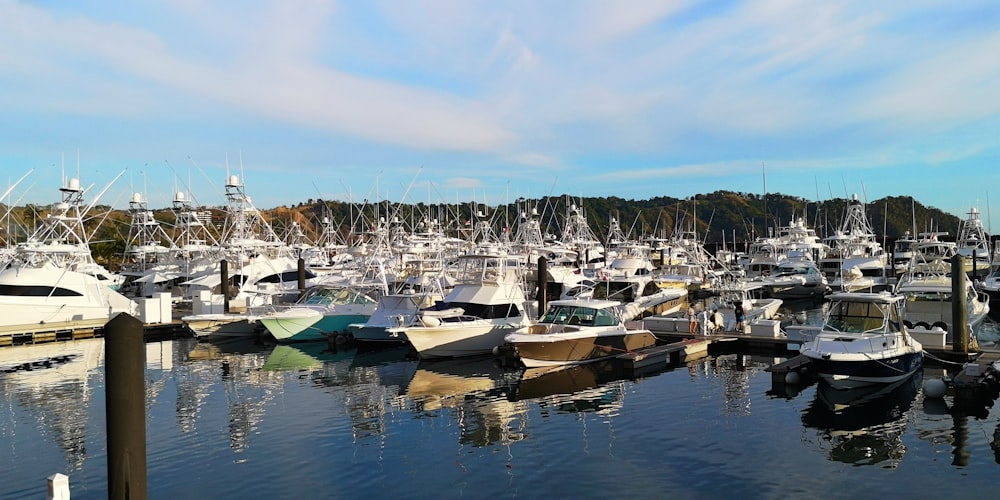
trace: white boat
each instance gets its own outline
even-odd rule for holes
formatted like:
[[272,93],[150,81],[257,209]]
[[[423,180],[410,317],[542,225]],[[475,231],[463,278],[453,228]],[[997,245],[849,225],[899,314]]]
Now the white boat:
[[[896,293],[903,295],[906,299],[903,309],[903,319],[909,333],[923,344],[944,347],[947,342],[954,339],[953,314],[953,279],[950,260],[958,253],[958,249],[954,243],[931,241],[923,241],[914,245],[914,258],[908,266],[909,270],[901,277],[895,289]],[[971,279],[962,276],[965,299],[967,322],[971,329],[979,326],[986,318],[990,310],[989,299],[985,294],[977,291]]]
[[389,333],[404,336],[417,352],[421,359],[478,355],[491,353],[494,347],[502,344],[504,335],[528,324],[531,312],[527,308],[531,305],[525,296],[521,286],[523,275],[517,259],[499,255],[463,255],[458,258],[459,268],[455,277],[457,282],[452,290],[433,310],[422,310],[419,314],[419,324],[389,329]]
[[959,254],[966,258],[965,268],[970,277],[977,278],[985,276],[990,273],[991,257],[990,242],[982,223],[978,209],[973,206],[967,214],[967,218],[961,222],[956,241]]
[[979,285],[979,289],[987,295],[989,304],[1000,304],[1000,264],[995,263],[991,269],[990,273]]
[[797,259],[787,259],[778,264],[770,276],[763,277],[760,281],[764,294],[773,298],[786,299],[821,298],[831,291],[827,279],[814,261],[806,258]]
[[830,295],[830,305],[822,329],[812,338],[805,341],[799,351],[812,362],[812,371],[817,374],[833,388],[848,389],[874,384],[892,383],[907,378],[922,367],[923,351],[921,343],[909,335],[903,321],[902,307],[905,299],[902,295],[886,293],[854,292],[841,292]]
[[212,336],[229,337],[251,336],[257,334],[257,317],[242,313],[202,313],[204,314],[187,315],[182,317],[181,321],[192,331],[195,336],[200,338]]
[[324,283],[309,288],[297,303],[262,315],[257,319],[278,342],[326,339],[335,334],[348,332],[348,325],[367,321],[376,309],[377,302],[370,290],[350,284],[337,285],[330,283]]
[[119,281],[109,272],[94,261],[89,246],[88,232],[84,225],[84,217],[97,200],[88,205],[83,203],[85,189],[81,188],[79,179],[70,179],[61,189],[63,201],[55,205],[54,212],[42,219],[39,228],[24,242],[17,245],[13,258],[0,273],[0,331],[7,333],[35,332],[101,327],[119,313],[135,314],[137,309],[135,303],[116,291]]
[[546,311],[535,324],[523,327],[505,336],[504,341],[511,345],[521,363],[530,368],[535,367],[583,364],[655,345],[656,337],[647,329],[628,324],[622,319],[621,304],[615,301],[595,300],[559,300],[550,302]]
[[[709,313],[716,310],[722,317],[722,331],[744,334],[755,324],[774,319],[783,303],[781,298],[751,296],[760,294],[760,283],[756,281],[738,279],[733,281],[720,282],[714,291],[714,295],[702,306],[695,303],[698,314],[700,334],[721,333],[717,330],[711,332],[708,326]],[[689,332],[690,321],[686,309],[643,318],[644,325],[655,332]],[[743,330],[738,329],[736,307],[737,303],[743,312]]]
[[380,344],[401,344],[407,341],[404,335],[388,331],[393,328],[418,324],[418,314],[421,309],[430,308],[439,300],[443,300],[443,296],[438,293],[416,292],[410,288],[401,293],[387,294],[379,296],[375,310],[366,322],[349,324],[348,328],[354,340],[361,343]]
[[824,242],[829,248],[825,256],[818,261],[819,267],[827,278],[830,287],[836,291],[880,291],[886,289],[888,282],[886,275],[889,257],[877,239],[865,212],[864,206],[855,194],[849,202],[841,227],[832,235],[825,238]]

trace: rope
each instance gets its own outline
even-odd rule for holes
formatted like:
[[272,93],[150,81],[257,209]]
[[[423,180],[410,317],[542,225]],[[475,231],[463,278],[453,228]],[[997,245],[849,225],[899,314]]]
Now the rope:
[[901,373],[906,373],[905,371],[896,367],[889,365],[881,360],[872,358],[870,354],[864,353],[865,357],[872,361],[891,369]]
[[964,363],[951,361],[940,358],[935,356],[924,350],[923,352],[924,356],[928,357],[942,363],[951,365],[960,366],[964,366]]

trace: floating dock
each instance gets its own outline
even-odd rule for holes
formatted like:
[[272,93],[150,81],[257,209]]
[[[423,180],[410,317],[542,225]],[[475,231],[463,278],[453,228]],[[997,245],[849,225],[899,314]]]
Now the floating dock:
[[656,346],[620,355],[617,358],[625,362],[625,368],[633,372],[646,370],[653,370],[679,364],[687,360],[708,356],[708,347],[713,341],[709,339],[684,339],[680,341],[664,345]]
[[[104,327],[108,320],[90,321],[76,321],[40,324],[27,328],[22,325],[0,329],[0,347],[86,339],[104,336]],[[152,341],[187,336],[191,336],[190,332],[181,321],[173,321],[168,323],[152,323],[144,325],[144,340]]]

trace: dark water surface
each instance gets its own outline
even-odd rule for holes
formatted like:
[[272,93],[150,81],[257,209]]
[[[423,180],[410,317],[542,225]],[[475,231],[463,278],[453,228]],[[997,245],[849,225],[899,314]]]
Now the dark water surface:
[[[248,342],[210,343],[186,339],[146,344],[148,488],[150,498],[574,498],[638,497],[711,498],[877,497],[909,493],[921,497],[993,494],[1000,476],[1000,418],[993,408],[955,410],[952,399],[924,400],[920,378],[941,378],[942,367],[928,366],[923,374],[879,393],[831,391],[824,386],[774,387],[765,369],[783,358],[735,353],[710,356],[670,370],[629,379],[612,362],[550,372],[504,369],[491,359],[420,362],[406,358],[405,350],[329,352],[324,344],[277,346]],[[69,476],[73,499],[107,497],[107,470],[102,339],[0,349],[0,498],[45,498],[46,477],[59,471]],[[799,312],[812,322],[817,310]]]

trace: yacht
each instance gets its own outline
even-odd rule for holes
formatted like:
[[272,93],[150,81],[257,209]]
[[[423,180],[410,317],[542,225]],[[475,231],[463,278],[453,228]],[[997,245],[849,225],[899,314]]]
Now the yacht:
[[376,310],[377,301],[372,290],[348,284],[323,283],[310,287],[295,304],[259,316],[257,320],[278,342],[317,340],[326,339],[332,335],[349,332],[348,325],[367,321]]
[[89,231],[83,226],[88,210],[96,203],[84,204],[84,190],[76,177],[63,182],[61,203],[55,204],[53,212],[42,219],[39,227],[26,241],[17,245],[11,261],[0,273],[0,332],[15,333],[101,327],[119,313],[137,314],[137,307],[135,303],[117,291],[120,281],[111,273],[94,261],[89,246]]
[[[914,258],[908,266],[909,270],[901,277],[895,289],[896,293],[903,295],[906,299],[903,309],[903,319],[909,333],[924,344],[942,347],[950,340],[954,340],[953,309],[953,278],[951,270],[951,260],[958,252],[958,247],[953,243],[930,240],[920,242],[914,245]],[[977,291],[971,279],[962,276],[965,299],[967,322],[971,328],[975,328],[985,320],[990,310],[989,299],[985,293]]]
[[978,208],[973,207],[967,214],[967,218],[961,222],[956,241],[959,254],[966,258],[966,272],[973,278],[982,278],[990,273],[991,259],[990,241],[985,232]]
[[839,291],[881,291],[886,289],[888,282],[886,275],[886,270],[889,263],[887,254],[876,238],[863,206],[855,193],[849,202],[841,227],[832,235],[823,240],[828,248],[826,255],[818,261],[820,268],[827,278],[831,289]]
[[367,321],[347,325],[355,341],[372,345],[386,345],[407,343],[405,336],[390,331],[390,329],[406,326],[413,326],[417,324],[419,311],[425,309],[433,307],[435,303],[444,299],[443,294],[433,289],[419,290],[412,288],[406,288],[399,293],[385,294],[378,298],[375,310]]
[[522,290],[523,272],[518,259],[497,254],[469,254],[458,257],[454,288],[434,308],[420,310],[417,324],[392,328],[388,332],[405,338],[413,347],[421,359],[468,356],[492,353],[494,347],[502,344],[505,335],[529,323],[531,316],[531,304]]
[[504,341],[511,346],[522,364],[528,368],[589,363],[655,345],[656,337],[648,330],[638,326],[638,322],[627,322],[623,320],[620,302],[603,300],[557,300],[549,303],[546,311],[536,323],[521,328],[505,336]]
[[815,262],[807,258],[787,259],[778,264],[770,276],[759,279],[765,296],[782,299],[823,298],[830,290],[828,281]]
[[830,304],[822,329],[813,338],[805,340],[799,351],[812,362],[813,371],[832,387],[840,389],[851,389],[868,385],[893,383],[907,378],[922,367],[923,349],[921,343],[909,335],[903,321],[902,309],[905,298],[899,294],[863,292],[841,292],[830,295]]

